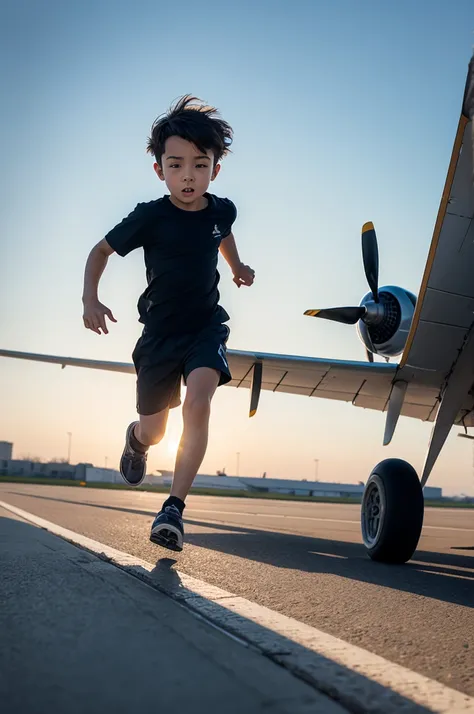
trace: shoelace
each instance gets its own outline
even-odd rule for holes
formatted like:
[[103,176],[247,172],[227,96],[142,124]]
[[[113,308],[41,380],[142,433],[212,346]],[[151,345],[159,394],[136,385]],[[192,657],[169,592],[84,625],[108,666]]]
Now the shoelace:
[[128,451],[131,458],[132,466],[133,469],[138,468],[141,466],[142,461],[143,457],[147,461],[147,453],[141,454],[142,453],[136,451],[129,445]]
[[181,520],[182,516],[178,508],[175,505],[165,506],[164,512],[179,520]]

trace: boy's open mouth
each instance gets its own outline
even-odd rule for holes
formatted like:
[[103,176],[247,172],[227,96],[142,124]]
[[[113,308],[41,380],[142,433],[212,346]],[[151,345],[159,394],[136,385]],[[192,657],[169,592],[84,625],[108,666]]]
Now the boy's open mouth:
[[194,189],[189,187],[188,187],[184,189],[183,188],[182,192],[189,195],[190,193],[191,195],[194,191]]

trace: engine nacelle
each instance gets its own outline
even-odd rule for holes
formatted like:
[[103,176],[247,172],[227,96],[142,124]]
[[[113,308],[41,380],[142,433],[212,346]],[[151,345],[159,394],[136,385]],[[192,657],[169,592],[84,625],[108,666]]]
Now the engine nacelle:
[[369,351],[387,358],[394,357],[401,354],[404,349],[410,329],[416,304],[416,296],[407,290],[396,286],[384,286],[379,289],[379,303],[374,302],[372,292],[366,293],[359,305],[365,307],[367,311],[364,321],[359,320],[357,328],[360,339]]

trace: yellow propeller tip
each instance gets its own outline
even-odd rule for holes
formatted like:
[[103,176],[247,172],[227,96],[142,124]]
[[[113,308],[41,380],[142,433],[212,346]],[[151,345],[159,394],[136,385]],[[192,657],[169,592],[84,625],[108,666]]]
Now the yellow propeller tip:
[[257,410],[255,409],[253,410],[251,410],[249,414],[249,417],[253,417],[256,413]]
[[315,316],[321,311],[319,310],[306,310],[304,313],[304,315],[311,316]]
[[370,230],[374,230],[374,226],[372,222],[367,222],[363,225],[362,229],[362,233],[364,233]]

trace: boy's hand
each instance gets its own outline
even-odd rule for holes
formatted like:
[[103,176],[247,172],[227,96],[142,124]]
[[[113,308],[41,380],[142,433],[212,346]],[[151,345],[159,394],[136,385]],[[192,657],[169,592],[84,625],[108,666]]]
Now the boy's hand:
[[100,330],[101,328],[104,334],[108,334],[105,318],[106,315],[112,322],[117,322],[109,308],[96,299],[97,300],[91,300],[84,302],[84,307],[83,318],[84,326],[88,329],[90,329],[100,335],[101,334]]
[[240,288],[241,285],[251,286],[253,284],[255,276],[255,271],[248,266],[241,263],[238,269],[234,274],[233,282]]

